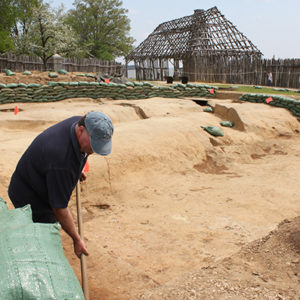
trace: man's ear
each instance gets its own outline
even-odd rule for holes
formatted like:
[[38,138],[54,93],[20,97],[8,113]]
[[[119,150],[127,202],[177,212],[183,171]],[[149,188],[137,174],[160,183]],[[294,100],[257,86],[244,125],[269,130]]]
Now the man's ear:
[[79,129],[80,134],[81,134],[85,131],[85,127],[82,125],[78,127]]

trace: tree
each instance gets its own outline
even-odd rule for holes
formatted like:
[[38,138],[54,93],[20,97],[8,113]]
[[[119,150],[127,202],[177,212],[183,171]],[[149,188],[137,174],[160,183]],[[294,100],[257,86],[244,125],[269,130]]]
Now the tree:
[[16,17],[13,26],[11,35],[14,41],[15,47],[15,54],[30,54],[29,43],[29,33],[30,27],[33,23],[34,19],[34,14],[37,8],[42,5],[42,0],[14,0],[15,2]]
[[13,26],[16,16],[16,11],[14,5],[14,1],[8,0],[0,0],[0,53],[2,53],[10,50],[14,48],[13,40],[12,39],[10,35],[12,26]]
[[62,7],[56,10],[51,11],[48,3],[42,4],[35,8],[33,14],[34,16],[31,24],[28,29],[27,35],[28,49],[29,53],[32,53],[38,56],[42,59],[45,69],[47,69],[47,60],[55,54],[70,56],[84,56],[83,52],[79,46],[79,42],[74,31],[64,22],[65,18],[63,12],[64,8]]
[[26,40],[27,32],[33,17],[33,9],[43,2],[43,0],[0,0],[0,52],[14,52],[18,54],[26,53]]
[[75,9],[70,10],[68,14],[67,21],[78,35],[80,36],[81,44],[86,46],[88,48],[91,55],[100,59],[111,60],[119,56],[124,56],[130,52],[133,48],[134,39],[129,36],[130,26],[130,21],[126,15],[128,11],[122,7],[122,1],[118,0],[75,0]]

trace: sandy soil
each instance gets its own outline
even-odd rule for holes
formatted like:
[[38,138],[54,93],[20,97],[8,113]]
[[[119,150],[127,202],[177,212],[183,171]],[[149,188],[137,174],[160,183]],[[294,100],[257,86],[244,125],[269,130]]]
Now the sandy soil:
[[[60,76],[53,78],[49,77],[49,72],[31,71],[33,73],[30,75],[23,75],[23,73],[19,73],[17,72],[14,74],[16,75],[8,76],[4,73],[0,73],[0,83],[26,83],[24,84],[35,83],[43,84],[47,85],[49,81],[60,81],[64,82],[73,81],[95,81],[95,79],[91,77],[86,76],[82,76],[86,74],[87,73],[79,72],[70,72],[65,75],[59,74],[58,75]],[[89,73],[95,75],[97,75],[94,73]]]
[[[300,149],[300,122],[287,110],[261,104],[243,103],[229,99],[217,99],[209,101],[215,108],[215,114],[203,112],[203,108],[190,99],[170,99],[154,98],[145,100],[71,99],[54,103],[17,103],[20,112],[15,116],[13,112],[14,104],[0,104],[1,169],[0,194],[12,209],[7,193],[10,177],[20,156],[36,135],[45,128],[72,115],[83,114],[91,110],[101,110],[111,117],[115,125],[112,154],[107,158],[93,155],[89,158],[90,169],[87,181],[81,185],[85,233],[90,255],[87,260],[90,295],[92,300],[166,299],[300,299],[300,207],[299,203]],[[80,281],[80,262],[74,255],[70,239],[62,231],[62,237],[66,255]],[[232,120],[237,125],[233,128],[222,128],[225,137],[213,137],[203,130],[202,126],[216,126],[223,120]],[[76,215],[75,192],[70,202],[71,211]]]

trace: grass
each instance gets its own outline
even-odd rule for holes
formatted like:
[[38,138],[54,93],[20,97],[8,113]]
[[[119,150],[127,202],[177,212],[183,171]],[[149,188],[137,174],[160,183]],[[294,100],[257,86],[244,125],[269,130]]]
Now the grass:
[[256,88],[255,86],[241,85],[237,85],[217,84],[213,84],[213,85],[218,87],[221,89],[228,89],[234,91],[246,93],[255,93],[272,94],[276,95],[293,96],[300,96],[300,93],[295,90],[271,87],[272,88],[262,86],[261,88]]
[[[214,83],[210,83],[196,82],[194,83],[201,84],[205,84],[218,87],[221,91],[222,89],[227,90],[234,91],[244,93],[266,94],[281,95],[289,97],[290,96],[296,96],[300,97],[300,89],[286,89],[278,87],[269,87],[261,86],[261,88],[256,88],[255,86],[251,85],[234,85],[230,84]],[[170,86],[165,81],[149,81],[155,85],[163,85]],[[173,82],[175,83],[173,84],[177,83],[179,82]]]

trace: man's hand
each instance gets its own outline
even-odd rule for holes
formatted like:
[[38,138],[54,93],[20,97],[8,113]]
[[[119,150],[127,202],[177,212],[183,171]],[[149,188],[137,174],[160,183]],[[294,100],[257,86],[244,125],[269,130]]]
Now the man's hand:
[[74,223],[73,218],[69,209],[70,208],[53,208],[54,213],[56,217],[56,218],[61,225],[63,229],[73,240],[74,247],[74,251],[78,258],[83,254],[88,255],[88,252],[85,243],[81,239],[78,233]]
[[77,257],[80,258],[82,254],[86,255],[90,255],[89,254],[86,247],[85,242],[80,239],[76,241],[74,241],[74,251]]
[[87,176],[85,172],[82,172],[80,176],[80,182],[82,182],[86,180]]

